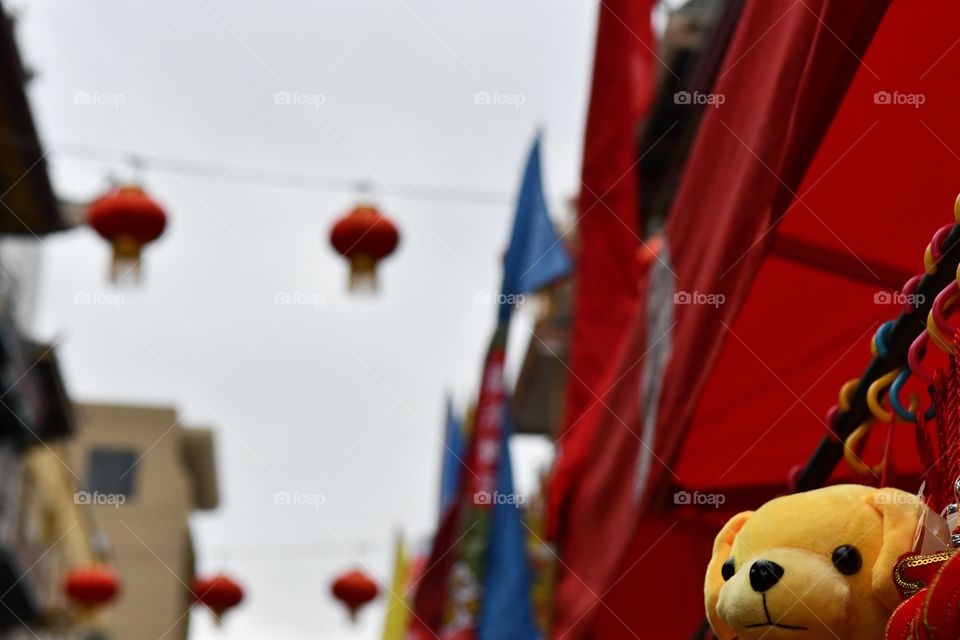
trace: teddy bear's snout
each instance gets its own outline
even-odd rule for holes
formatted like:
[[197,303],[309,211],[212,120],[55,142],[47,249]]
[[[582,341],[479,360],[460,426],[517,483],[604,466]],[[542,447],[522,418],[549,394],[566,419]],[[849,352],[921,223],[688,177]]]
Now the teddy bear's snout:
[[[728,637],[736,636],[742,640],[782,640],[854,638],[843,634],[855,609],[850,608],[853,592],[868,594],[870,587],[870,572],[863,572],[860,580],[843,575],[834,567],[829,554],[785,545],[760,549],[757,544],[743,546],[730,555],[735,559],[738,553],[744,559],[742,565],[726,578],[718,592],[715,607],[716,614],[732,631]],[[750,555],[747,549],[754,551],[756,555]]]
[[768,560],[761,559],[754,562],[749,569],[749,579],[752,589],[759,593],[765,592],[778,583],[784,574],[784,568],[776,563]]

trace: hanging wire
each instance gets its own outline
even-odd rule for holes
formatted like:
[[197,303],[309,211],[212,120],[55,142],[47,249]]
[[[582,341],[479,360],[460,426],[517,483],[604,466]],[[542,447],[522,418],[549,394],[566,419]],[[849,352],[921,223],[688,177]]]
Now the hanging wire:
[[250,183],[268,186],[356,194],[361,184],[365,193],[376,191],[382,196],[395,196],[419,200],[484,205],[504,205],[512,202],[514,195],[501,191],[452,187],[435,187],[406,183],[373,182],[365,179],[343,178],[322,174],[268,169],[195,160],[178,157],[139,153],[82,143],[55,143],[48,147],[53,154],[87,161],[120,163],[130,165],[131,158],[136,158],[139,172],[148,168],[152,171],[174,174],[197,178]]

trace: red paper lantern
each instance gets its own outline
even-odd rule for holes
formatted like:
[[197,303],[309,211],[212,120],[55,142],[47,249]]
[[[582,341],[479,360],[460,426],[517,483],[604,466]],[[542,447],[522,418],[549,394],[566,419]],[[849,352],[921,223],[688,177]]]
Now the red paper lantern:
[[353,570],[340,576],[333,582],[332,591],[334,597],[341,601],[348,610],[351,620],[356,620],[358,610],[377,597],[379,590],[377,583],[361,571]]
[[108,604],[116,597],[120,589],[120,582],[118,576],[108,567],[104,565],[93,565],[74,569],[64,577],[63,588],[66,595],[71,602],[84,609],[93,609]]
[[397,247],[399,240],[398,228],[374,206],[366,204],[360,204],[335,223],[331,231],[330,240],[335,250],[350,261],[349,287],[351,291],[375,291],[377,287],[376,271],[378,263],[392,253]]
[[209,608],[215,615],[218,621],[227,611],[241,603],[244,597],[244,593],[242,587],[228,576],[221,574],[204,578],[194,578],[191,583],[191,591],[196,602]]
[[97,199],[89,207],[87,213],[87,222],[94,230],[113,245],[113,257],[111,269],[111,279],[116,282],[123,274],[129,273],[138,281],[140,273],[139,264],[143,247],[161,236],[166,225],[167,218],[163,209],[138,186],[123,186],[110,191]]

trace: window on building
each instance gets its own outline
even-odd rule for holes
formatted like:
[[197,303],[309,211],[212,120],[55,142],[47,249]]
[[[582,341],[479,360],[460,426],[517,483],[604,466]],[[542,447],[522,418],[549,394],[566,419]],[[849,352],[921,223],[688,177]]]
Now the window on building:
[[96,493],[106,495],[130,497],[133,495],[137,470],[137,455],[133,450],[118,448],[97,448],[90,451],[88,460],[87,489],[91,493]]

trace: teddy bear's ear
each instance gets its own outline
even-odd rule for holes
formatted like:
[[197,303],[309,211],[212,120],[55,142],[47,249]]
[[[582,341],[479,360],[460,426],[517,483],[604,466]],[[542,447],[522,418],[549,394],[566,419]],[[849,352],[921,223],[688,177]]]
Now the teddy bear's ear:
[[912,550],[922,506],[914,495],[895,489],[885,488],[879,490],[870,497],[869,502],[880,514],[882,521],[882,543],[872,571],[872,587],[877,598],[892,611],[900,604],[900,598],[893,580],[893,568],[899,557],[904,553]]
[[722,555],[718,565],[723,563],[729,556],[732,545],[736,536],[749,519],[755,513],[752,511],[745,511],[733,516],[724,526],[715,538],[713,550],[713,561]]
[[724,581],[721,571],[723,563],[730,557],[731,551],[735,538],[754,512],[748,511],[737,514],[726,523],[715,539],[712,556],[707,569],[704,588],[706,609],[708,620],[715,633],[721,638],[733,637],[733,633],[719,617],[716,608],[720,589],[723,585]]

